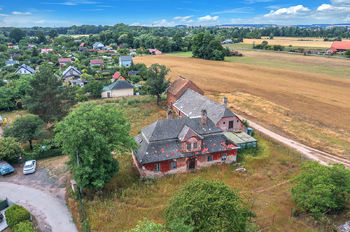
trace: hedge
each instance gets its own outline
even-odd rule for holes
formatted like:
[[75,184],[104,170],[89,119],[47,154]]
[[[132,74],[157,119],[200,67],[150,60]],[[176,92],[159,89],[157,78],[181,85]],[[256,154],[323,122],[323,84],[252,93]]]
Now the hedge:
[[42,150],[37,152],[25,153],[24,158],[25,156],[25,160],[31,160],[33,159],[38,160],[46,158],[58,156],[62,155],[62,150],[60,148],[56,148],[54,149],[46,150]]
[[23,221],[19,223],[13,227],[12,232],[35,232],[35,229],[34,231],[33,225],[31,221],[26,220],[24,221]]
[[5,215],[8,226],[9,226],[12,228],[17,224],[21,222],[26,220],[30,220],[30,213],[23,207],[19,205],[13,204],[10,208],[5,211]]

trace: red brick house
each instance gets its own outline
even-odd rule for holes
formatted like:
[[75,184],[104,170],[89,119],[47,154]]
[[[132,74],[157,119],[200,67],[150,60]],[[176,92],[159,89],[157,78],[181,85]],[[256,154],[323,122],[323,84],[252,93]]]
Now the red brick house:
[[176,114],[180,117],[185,117],[196,118],[200,117],[202,109],[206,109],[208,116],[218,129],[219,128],[224,132],[231,131],[233,132],[238,131],[242,131],[247,132],[247,129],[239,117],[232,112],[227,108],[227,98],[223,98],[223,104],[220,104],[214,101],[213,101],[189,88],[181,95],[181,96],[173,105],[173,109]]
[[[157,121],[141,130],[141,134],[135,137],[136,142],[140,145],[139,150],[134,150],[132,155],[134,163],[138,170],[142,178],[148,178],[157,177],[169,174],[181,173],[200,168],[210,166],[216,164],[231,163],[236,161],[238,147],[228,140],[220,129],[216,127],[214,123],[208,118],[204,109],[200,118],[190,118],[186,117],[178,118],[171,118],[171,116],[167,119]],[[167,113],[171,115],[171,110]]]
[[191,89],[196,92],[202,95],[204,95],[204,93],[195,83],[190,80],[186,79],[183,77],[179,76],[175,81],[171,83],[167,90],[167,98],[168,106],[169,108],[173,108],[173,104],[178,100],[187,89]]
[[331,46],[331,49],[333,53],[338,52],[342,52],[348,50],[350,50],[350,42],[348,41],[334,41]]

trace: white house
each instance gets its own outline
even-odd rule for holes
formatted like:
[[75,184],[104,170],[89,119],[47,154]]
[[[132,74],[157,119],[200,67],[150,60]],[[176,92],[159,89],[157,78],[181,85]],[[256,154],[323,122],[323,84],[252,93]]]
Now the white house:
[[132,56],[120,56],[119,59],[119,66],[128,67],[132,66],[133,63]]
[[35,73],[35,70],[28,66],[29,65],[23,64],[15,71],[17,72],[14,72],[22,75],[26,75],[33,74]]
[[120,80],[118,80],[109,85],[104,87],[102,91],[101,97],[104,98],[114,98],[124,96],[130,96],[134,95],[134,86],[127,81],[118,79]]
[[106,47],[100,42],[95,42],[93,45],[93,49],[98,50],[103,49]]

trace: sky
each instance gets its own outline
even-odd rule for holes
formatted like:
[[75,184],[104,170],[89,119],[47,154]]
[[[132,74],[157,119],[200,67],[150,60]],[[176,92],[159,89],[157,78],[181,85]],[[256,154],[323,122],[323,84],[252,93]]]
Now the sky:
[[48,26],[54,27],[89,24],[90,25],[113,25],[119,23],[123,23],[131,25],[164,26],[172,26],[181,24],[190,25],[206,25],[204,26],[227,24],[273,24],[284,25],[307,24],[317,24],[350,23],[350,0],[237,0],[239,1],[223,0],[0,0],[0,26],[15,26],[19,27]]

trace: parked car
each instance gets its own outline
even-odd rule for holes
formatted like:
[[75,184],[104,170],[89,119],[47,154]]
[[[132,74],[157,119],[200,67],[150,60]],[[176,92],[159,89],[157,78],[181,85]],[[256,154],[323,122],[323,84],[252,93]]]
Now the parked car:
[[30,174],[35,172],[36,170],[36,160],[28,160],[30,161],[26,161],[23,168],[23,174]]
[[10,173],[14,172],[14,168],[9,164],[5,161],[0,161],[0,174],[3,176]]

